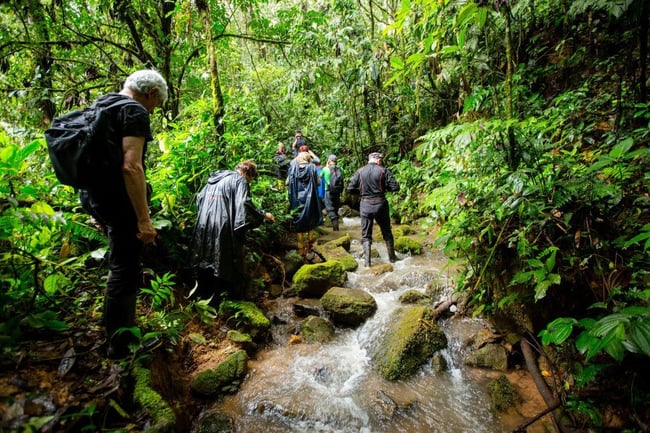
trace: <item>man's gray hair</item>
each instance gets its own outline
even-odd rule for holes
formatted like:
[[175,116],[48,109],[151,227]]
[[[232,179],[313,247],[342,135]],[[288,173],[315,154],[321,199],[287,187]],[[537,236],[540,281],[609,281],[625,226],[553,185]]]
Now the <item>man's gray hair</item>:
[[146,95],[154,88],[158,89],[158,93],[162,102],[165,103],[168,97],[168,92],[167,83],[160,73],[154,70],[140,70],[131,74],[125,81],[123,87],[134,91],[139,94]]

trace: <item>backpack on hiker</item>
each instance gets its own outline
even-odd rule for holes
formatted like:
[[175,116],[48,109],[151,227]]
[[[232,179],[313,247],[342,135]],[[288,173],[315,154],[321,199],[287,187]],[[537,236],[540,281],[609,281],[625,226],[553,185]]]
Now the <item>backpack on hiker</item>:
[[342,194],[344,187],[344,181],[343,176],[341,170],[338,166],[334,166],[330,168],[330,173],[331,171],[330,177],[329,190],[330,194]]
[[123,154],[121,146],[114,145],[109,138],[112,132],[113,108],[135,102],[129,98],[125,98],[106,106],[99,106],[96,101],[89,107],[71,112],[54,119],[50,128],[45,131],[45,138],[47,143],[49,156],[57,178],[63,184],[71,186],[77,189],[86,189],[105,181],[106,175],[123,164]]

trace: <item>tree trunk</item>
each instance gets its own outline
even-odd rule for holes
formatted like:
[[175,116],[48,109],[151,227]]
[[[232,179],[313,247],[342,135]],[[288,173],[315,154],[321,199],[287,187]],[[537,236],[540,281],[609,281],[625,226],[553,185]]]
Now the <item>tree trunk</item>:
[[205,0],[196,0],[195,3],[202,21],[202,25],[205,33],[207,56],[211,79],[212,111],[213,123],[218,139],[222,138],[225,131],[225,125],[223,124],[224,110],[224,100],[220,84],[218,65],[216,60],[214,42],[212,32],[212,22],[210,17],[209,6]]

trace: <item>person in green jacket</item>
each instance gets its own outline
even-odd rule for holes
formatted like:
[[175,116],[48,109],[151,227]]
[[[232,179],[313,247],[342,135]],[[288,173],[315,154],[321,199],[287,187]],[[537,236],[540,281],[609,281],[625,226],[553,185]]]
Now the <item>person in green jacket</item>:
[[341,203],[341,194],[343,190],[343,171],[337,164],[337,156],[332,154],[328,156],[326,167],[323,170],[323,177],[325,185],[325,192],[324,203],[334,231],[339,231],[339,217],[338,213]]

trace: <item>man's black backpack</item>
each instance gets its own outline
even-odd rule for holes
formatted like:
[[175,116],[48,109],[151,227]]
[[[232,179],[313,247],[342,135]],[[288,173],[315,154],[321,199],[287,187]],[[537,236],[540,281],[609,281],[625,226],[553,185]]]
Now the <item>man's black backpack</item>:
[[331,194],[342,194],[344,187],[344,181],[340,167],[334,166],[330,168],[330,173],[331,173],[330,177],[329,190]]
[[112,128],[113,108],[135,102],[129,98],[124,98],[108,106],[99,106],[96,101],[91,106],[81,110],[74,111],[54,119],[50,128],[45,131],[45,136],[51,161],[58,180],[63,184],[72,186],[78,189],[85,189],[104,181],[107,174],[123,164],[123,154],[121,146],[113,145],[109,138]]

